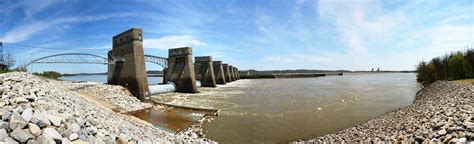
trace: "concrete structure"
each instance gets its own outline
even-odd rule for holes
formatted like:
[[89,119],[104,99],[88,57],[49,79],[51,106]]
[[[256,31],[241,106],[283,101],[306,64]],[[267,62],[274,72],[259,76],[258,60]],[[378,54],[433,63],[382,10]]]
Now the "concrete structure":
[[229,69],[231,78],[231,81],[235,81],[234,72],[233,66],[231,65],[229,65]]
[[232,65],[229,65],[230,74],[231,78],[231,81],[235,81],[235,77],[234,68]]
[[212,57],[208,56],[202,56],[200,57],[195,57],[194,69],[196,77],[196,81],[197,80],[201,81],[202,87],[216,87],[216,82],[213,68]]
[[230,73],[229,65],[227,64],[223,64],[224,74],[226,82],[231,82],[232,81]]
[[240,71],[241,70],[237,69],[237,73],[238,79],[241,79],[240,75]]
[[226,82],[225,76],[224,75],[224,71],[222,63],[222,61],[215,61],[211,62],[213,63],[213,70],[216,82],[216,84],[225,84]]
[[237,75],[235,71],[235,67],[233,65],[232,68],[232,75],[234,79],[234,81],[237,80]]
[[238,80],[239,80],[238,73],[238,71],[236,67],[234,67],[234,71],[235,79]]
[[109,61],[113,61],[115,63],[109,63],[108,68],[108,78],[107,80],[109,84],[120,85],[125,87],[136,97],[142,101],[144,101],[147,94],[148,86],[143,49],[142,34],[143,33],[142,29],[136,28],[132,28],[113,37],[113,47],[108,56]]
[[239,73],[238,68],[235,68],[236,79],[239,80],[240,78],[239,77]]
[[168,67],[165,72],[164,79],[164,83],[171,82],[175,84],[176,86],[176,91],[178,92],[191,93],[196,93],[198,92],[197,88],[193,62],[192,55],[192,48],[188,47],[182,47],[184,48],[179,48],[169,49],[168,66]]

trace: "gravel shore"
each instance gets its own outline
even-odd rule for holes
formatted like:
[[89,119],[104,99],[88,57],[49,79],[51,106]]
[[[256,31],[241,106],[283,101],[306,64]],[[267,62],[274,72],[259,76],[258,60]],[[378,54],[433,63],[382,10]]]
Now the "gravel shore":
[[307,140],[294,142],[291,143],[312,143],[335,142],[339,142],[343,141],[348,142],[401,142],[405,143],[414,142],[453,142],[464,143],[470,141],[474,141],[474,115],[473,110],[474,100],[474,86],[469,84],[465,84],[454,82],[450,82],[438,81],[418,92],[415,102],[410,106],[396,110],[370,120],[362,124],[341,131]]
[[[46,80],[26,73],[14,72],[0,75],[0,92],[2,99],[0,102],[0,142],[11,143],[76,143],[81,143],[85,142],[94,143],[215,143],[207,139],[191,136],[184,134],[176,134],[157,129],[150,124],[129,116],[112,111],[112,110],[93,102],[79,95],[75,92],[67,89],[68,85],[61,85],[57,81],[51,80]],[[149,106],[148,104],[139,102],[133,97],[128,97],[122,98],[113,96],[101,95],[98,98],[117,106],[126,111],[138,109]],[[115,91],[116,87],[112,86],[104,86],[96,89],[104,90],[104,87],[110,87],[106,90]],[[125,104],[123,101],[129,101]]]
[[82,83],[67,81],[56,81],[69,90],[77,92],[91,96],[108,103],[113,105],[120,109],[119,111],[123,112],[127,112],[134,111],[146,108],[152,107],[153,105],[149,103],[142,102],[133,96],[128,90],[121,86],[111,85],[107,85],[98,83],[88,82],[80,82]]

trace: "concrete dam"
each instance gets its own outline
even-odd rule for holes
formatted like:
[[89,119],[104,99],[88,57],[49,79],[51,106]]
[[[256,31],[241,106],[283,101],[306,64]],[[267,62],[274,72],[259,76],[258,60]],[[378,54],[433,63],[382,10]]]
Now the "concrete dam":
[[194,57],[194,64],[193,61],[192,47],[186,47],[169,49],[168,54],[168,58],[161,58],[167,65],[163,65],[164,69],[164,74],[163,83],[158,85],[149,85],[146,78],[145,54],[143,48],[143,37],[142,39],[143,30],[138,28],[132,28],[113,37],[113,47],[108,54],[108,75],[107,80],[108,84],[119,85],[126,87],[134,96],[143,101],[147,95],[170,92],[194,93],[198,93],[198,87],[216,87],[217,84],[223,84],[239,80],[240,76],[238,68],[220,61],[213,61],[212,56],[200,56]]

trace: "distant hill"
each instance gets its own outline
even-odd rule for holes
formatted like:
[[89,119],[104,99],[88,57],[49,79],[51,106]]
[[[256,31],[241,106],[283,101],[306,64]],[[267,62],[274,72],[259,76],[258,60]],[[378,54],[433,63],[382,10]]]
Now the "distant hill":
[[65,73],[61,75],[63,76],[71,76],[86,75],[107,75],[107,72],[104,72],[100,73]]
[[242,70],[239,72],[243,73],[247,73],[251,75],[255,74],[259,75],[266,74],[274,74],[293,73],[341,73],[339,72],[346,73],[387,73],[413,73],[416,71],[410,71],[406,70],[402,71],[377,71],[379,72],[373,71],[375,72],[367,71],[359,71],[341,70],[310,70],[306,69],[288,70],[265,70],[261,71],[250,69],[252,70]]

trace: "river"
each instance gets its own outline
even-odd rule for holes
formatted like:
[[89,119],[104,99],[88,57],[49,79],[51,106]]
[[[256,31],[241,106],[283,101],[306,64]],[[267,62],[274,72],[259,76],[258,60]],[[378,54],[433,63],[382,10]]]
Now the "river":
[[171,93],[152,96],[152,100],[173,104],[221,109],[220,115],[213,121],[204,125],[207,137],[218,142],[229,143],[278,143],[310,138],[344,129],[361,123],[375,117],[396,109],[410,105],[413,101],[416,93],[420,88],[416,80],[416,75],[412,73],[388,73],[386,74],[350,74],[342,76],[332,76],[313,78],[276,79],[244,79],[214,88],[200,88],[201,93],[194,94]]

